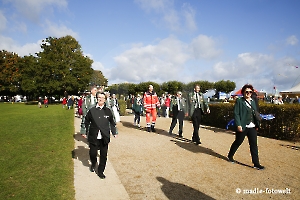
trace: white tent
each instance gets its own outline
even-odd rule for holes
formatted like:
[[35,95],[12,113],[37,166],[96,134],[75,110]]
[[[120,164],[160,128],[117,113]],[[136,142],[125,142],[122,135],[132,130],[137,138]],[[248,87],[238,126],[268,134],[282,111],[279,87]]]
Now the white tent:
[[300,83],[290,89],[285,91],[281,91],[280,94],[282,95],[283,94],[287,95],[285,94],[291,94],[300,95]]

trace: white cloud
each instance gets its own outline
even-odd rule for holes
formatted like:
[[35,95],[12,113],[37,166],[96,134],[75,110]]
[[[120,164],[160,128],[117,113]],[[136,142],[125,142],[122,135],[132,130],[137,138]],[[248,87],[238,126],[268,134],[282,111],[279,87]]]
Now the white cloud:
[[131,49],[127,50],[118,56],[114,58],[116,65],[111,71],[108,79],[113,82],[132,82],[137,83],[150,80],[160,82],[168,80],[176,79],[180,73],[181,69],[185,62],[189,59],[189,55],[186,53],[188,46],[172,36],[161,41],[156,45],[150,45],[144,46],[138,45],[134,45]]
[[67,0],[7,0],[4,2],[13,4],[13,5],[22,16],[34,22],[39,22],[40,16],[40,15],[45,13],[46,12],[51,12],[52,8],[52,6],[55,6],[59,8],[66,8],[68,4]]
[[204,72],[199,72],[195,74],[195,77],[199,76],[207,78],[205,80],[211,81],[228,80],[235,81],[237,89],[241,88],[244,84],[249,83],[253,85],[257,90],[265,90],[272,93],[272,89],[275,85],[279,90],[289,89],[295,81],[299,75],[298,69],[286,63],[296,63],[295,59],[286,57],[286,58],[275,59],[272,55],[263,54],[255,53],[242,53],[237,56],[235,60],[228,62],[218,62],[214,64],[212,68]]
[[92,64],[92,68],[95,70],[99,70],[103,72],[102,73],[106,75],[108,72],[109,74],[109,70],[105,69],[102,63],[100,62],[95,62]]
[[174,3],[174,1],[168,0],[135,0],[135,1],[142,9],[151,14],[152,10],[155,14],[154,15],[156,19],[154,23],[163,27],[166,27],[172,31],[180,32],[193,31],[197,29],[196,23],[195,20],[195,16],[196,12],[195,11],[190,4],[186,3],[182,4],[181,10],[176,10]]
[[156,12],[162,12],[168,8],[169,7],[173,6],[173,2],[169,0],[135,0],[136,3],[140,5],[142,9],[146,10],[147,12],[151,12],[153,9]]
[[194,9],[192,8],[190,4],[185,3],[184,5],[183,3],[183,9],[182,7],[183,11],[182,10],[185,21],[186,26],[188,30],[196,30],[197,28],[196,22],[195,21],[195,17],[196,13]]
[[199,35],[198,37],[194,38],[190,45],[191,51],[192,49],[193,54],[196,59],[213,59],[219,56],[222,52],[222,50],[218,49],[216,49],[217,43],[212,37],[209,37],[205,35]]
[[18,44],[12,39],[8,37],[2,36],[0,34],[0,38],[1,48],[7,50],[5,51],[13,52],[17,53],[19,56],[23,56],[31,54],[36,54],[34,53],[39,52],[41,51],[40,44],[43,42],[40,40],[35,43],[28,43],[22,46]]
[[291,35],[293,36],[289,36],[286,40],[286,43],[289,45],[295,46],[294,45],[298,44],[298,40],[296,36],[295,35]]
[[50,35],[48,36],[61,37],[68,35],[69,35],[73,36],[76,39],[78,40],[79,39],[79,35],[75,32],[70,29],[63,24],[59,24],[59,25],[54,23],[47,20],[44,26],[44,30],[45,34]]
[[0,9],[0,32],[4,31],[6,28],[7,20],[5,16],[4,15]]

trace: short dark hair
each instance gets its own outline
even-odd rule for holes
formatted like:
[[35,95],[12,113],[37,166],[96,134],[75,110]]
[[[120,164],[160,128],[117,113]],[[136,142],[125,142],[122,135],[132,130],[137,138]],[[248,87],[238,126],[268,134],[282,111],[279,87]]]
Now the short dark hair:
[[254,91],[253,86],[250,84],[246,84],[242,87],[241,92],[243,95],[245,91],[247,88],[248,88],[252,90],[252,93]]
[[106,99],[106,96],[104,92],[97,92],[96,95],[97,98],[99,94],[103,94],[105,97]]

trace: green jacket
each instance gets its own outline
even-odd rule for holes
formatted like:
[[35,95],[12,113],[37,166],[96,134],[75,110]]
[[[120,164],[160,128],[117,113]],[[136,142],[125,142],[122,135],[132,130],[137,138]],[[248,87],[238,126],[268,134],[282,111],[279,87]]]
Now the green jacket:
[[83,115],[84,116],[87,114],[88,110],[95,106],[96,106],[97,102],[97,98],[95,101],[94,99],[94,104],[92,104],[91,99],[91,95],[87,95],[89,96],[86,96],[85,100],[84,100],[82,105]]
[[259,121],[256,120],[255,114],[253,110],[257,110],[255,102],[252,100],[251,99],[251,104],[252,108],[249,108],[246,103],[245,101],[246,101],[244,97],[236,99],[236,102],[234,108],[234,118],[236,126],[242,126],[243,131],[249,122],[250,121],[246,121],[249,119],[249,111],[252,116],[253,122],[258,129],[259,126]]
[[[197,93],[193,92],[189,94],[189,102],[190,116],[192,115],[195,109],[197,100],[196,98],[196,94]],[[204,98],[203,94],[200,92],[198,93],[199,97],[201,110],[203,114],[206,112],[209,107],[207,103]]]
[[[172,112],[173,110],[173,106],[177,106],[176,107],[178,106],[177,96],[175,96],[171,98],[170,107],[170,111]],[[186,98],[185,100],[185,98],[181,98],[180,105],[181,110],[185,113],[187,112]]]

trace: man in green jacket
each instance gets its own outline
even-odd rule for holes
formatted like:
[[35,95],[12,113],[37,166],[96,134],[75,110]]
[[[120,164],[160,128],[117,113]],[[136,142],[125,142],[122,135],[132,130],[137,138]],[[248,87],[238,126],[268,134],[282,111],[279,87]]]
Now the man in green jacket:
[[204,98],[203,93],[200,92],[200,87],[199,85],[195,85],[194,90],[194,92],[189,94],[189,100],[190,112],[194,130],[193,132],[192,141],[193,142],[198,145],[199,144],[201,144],[199,135],[199,131],[201,119],[205,112],[210,113],[210,110],[208,105]]

